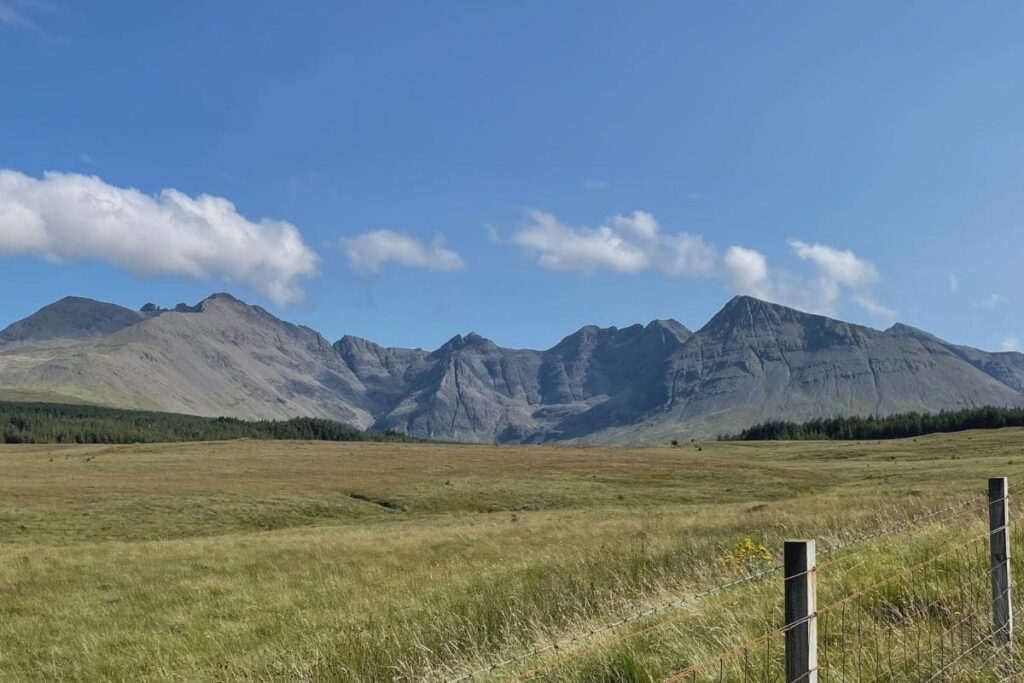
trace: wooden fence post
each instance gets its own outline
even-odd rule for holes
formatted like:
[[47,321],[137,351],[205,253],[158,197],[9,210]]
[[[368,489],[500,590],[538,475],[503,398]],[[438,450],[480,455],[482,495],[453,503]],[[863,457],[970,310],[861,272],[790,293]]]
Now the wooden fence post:
[[1009,517],[1008,480],[1005,476],[988,479],[991,577],[992,593],[993,632],[997,643],[1009,643],[1013,636],[1013,616],[1011,600],[1011,583]]
[[786,683],[818,683],[817,665],[816,566],[816,548],[814,540],[789,540],[784,542],[785,616],[787,629],[785,635]]

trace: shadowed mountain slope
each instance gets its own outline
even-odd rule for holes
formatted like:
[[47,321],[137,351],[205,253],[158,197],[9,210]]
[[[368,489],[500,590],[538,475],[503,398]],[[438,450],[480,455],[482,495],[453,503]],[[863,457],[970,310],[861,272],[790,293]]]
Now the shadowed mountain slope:
[[986,352],[951,344],[917,329],[898,324],[885,332],[738,296],[695,334],[672,319],[622,328],[585,326],[546,351],[504,348],[475,333],[457,335],[436,350],[389,348],[349,335],[332,345],[313,330],[281,321],[264,310],[221,293],[191,307],[140,313],[90,300],[66,299],[7,329],[0,348],[0,390],[33,391],[111,405],[252,418],[306,415],[344,420],[362,428],[399,430],[418,437],[472,441],[534,442],[545,441],[643,442],[712,437],[770,419],[802,420],[840,415],[880,415],[911,410],[931,411],[986,405],[1024,405],[1024,355]]

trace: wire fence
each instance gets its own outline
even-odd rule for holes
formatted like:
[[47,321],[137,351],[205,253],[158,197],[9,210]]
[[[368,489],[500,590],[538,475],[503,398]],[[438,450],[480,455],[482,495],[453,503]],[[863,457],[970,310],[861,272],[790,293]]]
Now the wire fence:
[[450,683],[460,683],[534,658],[546,653],[563,649],[626,625],[633,624],[666,611],[677,609],[738,586],[755,581],[781,571],[783,565],[775,565],[768,568],[749,573],[729,581],[690,594],[679,598],[648,607],[637,606],[634,610],[614,621],[608,622],[579,633],[564,637],[514,656],[494,662],[478,669],[448,679]]
[[[1008,528],[988,529],[991,508],[1008,502],[1009,491],[1002,497],[978,496],[890,524],[872,532],[837,541],[818,554],[827,559],[799,573],[784,572],[783,564],[772,564],[739,577],[653,606],[637,607],[613,620],[447,678],[448,683],[458,683],[509,670],[516,680],[558,680],[557,671],[573,659],[671,627],[687,616],[681,609],[743,585],[777,578],[787,585],[797,579],[828,586],[823,592],[831,601],[797,620],[788,620],[783,612],[781,599],[772,621],[781,625],[704,660],[681,667],[662,679],[667,682],[756,681],[765,683],[895,681],[1017,680],[1022,664],[1008,632],[993,631],[993,604],[1005,596],[991,591],[997,566],[990,561],[993,533],[1007,531],[1012,547],[1024,539]],[[943,534],[903,558],[903,564],[883,577],[847,591],[862,560],[843,551],[877,539],[906,534],[941,521]],[[794,676],[791,661],[794,642],[810,632],[814,632],[814,667]],[[652,622],[640,629],[626,627],[646,620]],[[982,671],[987,678],[964,678]],[[1009,569],[1010,552],[1002,563]],[[525,669],[535,659],[539,661],[533,668]]]
[[[880,681],[903,682],[1024,680],[1021,660],[1013,648],[1012,622],[1000,624],[993,607],[1003,603],[1013,590],[1009,582],[997,591],[994,579],[1005,567],[1008,578],[1011,555],[993,562],[993,536],[1007,533],[1010,527],[1001,525],[963,537],[955,533],[953,541],[927,551],[926,556],[797,619],[709,659],[680,670],[664,679],[666,683],[725,681],[776,683],[794,683],[798,681]],[[813,623],[814,658],[805,672],[793,674],[793,650],[796,631],[808,631]],[[1008,502],[1008,495],[977,505],[985,496],[957,506],[958,515],[979,515],[975,528],[981,527],[990,508]],[[841,561],[831,560],[794,575],[787,573],[786,581],[808,577],[812,583],[828,581],[830,570],[842,570]],[[1017,533],[1011,533],[1011,546],[1023,540]]]
[[[809,616],[777,628],[755,640],[736,647],[716,657],[683,670],[664,680],[673,683],[684,681],[785,681],[786,637],[815,618],[818,631],[818,681],[919,681],[928,680],[928,668],[934,663],[938,671],[947,665],[948,654],[962,651],[961,644],[978,642],[988,626],[986,593],[988,585],[986,534],[956,548],[944,551],[817,610]],[[786,578],[800,579],[800,573]]]

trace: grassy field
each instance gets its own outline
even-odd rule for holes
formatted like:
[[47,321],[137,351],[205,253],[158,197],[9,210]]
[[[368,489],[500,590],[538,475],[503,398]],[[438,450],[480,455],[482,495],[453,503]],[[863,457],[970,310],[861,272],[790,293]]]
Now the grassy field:
[[[987,476],[1002,475],[1024,483],[1024,429],[947,434],[890,442],[714,443],[652,448],[237,442],[131,446],[0,446],[0,681],[329,681],[444,680],[599,625],[779,560],[782,538],[807,536],[824,548],[983,492]],[[781,587],[777,577],[743,585],[482,675],[473,680],[655,681],[779,624]],[[982,532],[981,508],[955,523],[937,517],[914,533],[865,541],[837,554],[818,579],[822,605]],[[907,595],[865,608],[863,630],[904,631],[903,650],[885,644],[886,652],[910,652],[906,634],[952,621],[968,590],[986,591],[986,576],[964,549],[956,565],[937,566],[919,588],[929,594],[926,623],[890,609]],[[983,647],[961,662],[950,680],[1000,680]],[[865,672],[845,680],[922,680]],[[966,574],[981,577],[977,587],[964,582]]]

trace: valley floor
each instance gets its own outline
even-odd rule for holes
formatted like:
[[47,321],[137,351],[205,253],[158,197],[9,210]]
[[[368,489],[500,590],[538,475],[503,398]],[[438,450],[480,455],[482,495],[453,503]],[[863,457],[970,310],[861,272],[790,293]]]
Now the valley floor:
[[[127,446],[0,446],[0,681],[324,681],[445,680],[573,634],[584,634],[641,606],[659,604],[780,558],[783,538],[810,537],[824,548],[957,501],[984,494],[986,477],[999,475],[1024,484],[1024,429],[949,434],[886,442],[715,443],[645,448],[240,442]],[[654,681],[778,625],[780,581],[753,582],[482,675],[475,680]],[[906,536],[886,536],[851,546],[820,580],[821,604],[872,583],[922,552],[985,530],[979,517],[953,524],[938,517]],[[992,665],[966,658],[961,673],[945,680],[1000,680]],[[893,623],[878,615],[863,628],[891,629]],[[878,680],[865,673],[844,680]],[[932,579],[957,584],[953,575]]]

